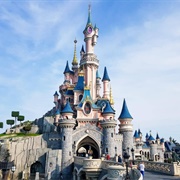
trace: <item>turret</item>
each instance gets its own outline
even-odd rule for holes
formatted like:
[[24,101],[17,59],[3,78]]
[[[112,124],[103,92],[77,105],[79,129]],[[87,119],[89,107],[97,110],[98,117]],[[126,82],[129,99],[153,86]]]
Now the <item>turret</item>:
[[142,138],[142,133],[140,129],[138,129],[138,134],[140,138],[141,141]]
[[109,99],[110,97],[109,85],[110,79],[108,75],[106,67],[104,69],[104,73],[102,81],[103,83],[103,98]]
[[64,108],[61,112],[63,119],[72,119],[73,117],[73,111],[70,105],[69,101],[68,100]]
[[96,36],[97,39],[98,28],[94,28],[91,22],[91,10],[89,5],[88,17],[88,20],[85,28],[83,32],[84,34],[85,48],[86,50],[84,55],[84,50],[82,49],[81,53],[80,68],[84,70],[85,85],[89,87],[90,89],[91,96],[94,102],[97,98],[96,77],[96,72],[99,66],[99,61],[94,53],[94,47],[97,41],[92,38]]
[[156,139],[157,144],[160,144],[160,138],[157,132]]
[[98,32],[99,30],[96,26],[96,24],[94,28],[95,33],[93,37],[92,44],[95,45],[96,45],[98,36]]
[[133,118],[132,117],[130,114],[126,104],[126,102],[124,98],[122,110],[120,115],[118,119],[119,119],[120,123],[119,128],[120,126],[119,131],[119,133],[123,134],[123,143],[122,147],[123,149],[132,148],[133,146],[133,133],[132,135],[133,131],[133,127],[132,122],[131,124]]
[[[103,135],[104,133],[103,142],[103,153],[107,153],[111,156],[109,157],[114,157],[115,155],[115,146],[117,149],[117,145],[116,147],[114,140],[115,132],[115,128],[117,124],[115,119],[114,121],[115,111],[111,106],[109,102],[110,101],[106,101],[106,104],[104,109],[102,113],[104,119],[105,120],[101,121],[101,126],[103,129]],[[121,152],[120,148],[118,151]]]
[[59,94],[57,92],[57,90],[53,96],[54,96],[54,101],[55,105],[57,105],[58,99]]
[[85,54],[84,48],[84,45],[83,44],[80,52],[81,59],[82,57],[83,59],[83,55]]
[[72,72],[69,67],[68,61],[67,60],[66,66],[64,72],[64,84],[68,85],[69,83],[70,85],[70,81],[71,79],[70,74],[72,74]]
[[146,142],[147,142],[149,137],[148,133],[146,133],[145,139],[146,137]]
[[106,101],[106,103],[105,108],[104,108],[102,113],[103,117],[105,120],[114,119],[115,113],[115,111],[111,106],[109,101]]
[[91,22],[91,7],[89,6],[88,14],[88,18],[86,26],[83,32],[84,34],[84,40],[86,44],[86,51],[87,55],[89,53],[94,53],[94,46],[95,46],[97,42],[98,32],[98,28],[95,26],[94,28]]
[[60,111],[61,110],[57,109],[55,115],[55,121],[54,122],[57,127],[58,123],[58,122],[60,118]]
[[62,172],[61,170],[64,179],[71,179],[72,167],[72,163],[73,153],[72,148],[73,144],[72,135],[73,129],[75,125],[75,120],[71,117],[73,117],[73,111],[69,103],[70,102],[67,102],[64,108],[61,112],[62,116],[62,118],[59,122],[59,125],[61,129],[61,138],[62,156]]

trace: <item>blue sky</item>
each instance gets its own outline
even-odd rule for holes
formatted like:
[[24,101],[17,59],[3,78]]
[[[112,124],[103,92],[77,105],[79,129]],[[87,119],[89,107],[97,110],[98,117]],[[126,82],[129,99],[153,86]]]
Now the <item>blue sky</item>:
[[[179,108],[180,100],[180,7],[180,1],[162,0],[157,1],[153,0],[131,0],[127,1],[123,0],[109,1],[91,1],[92,11],[92,21],[99,29],[99,34],[98,43],[95,48],[95,52],[100,60],[99,72],[102,76],[104,66],[107,66],[113,93],[117,119],[121,111],[123,100],[125,97],[130,112],[133,117],[134,130],[140,128],[144,135],[151,130],[154,137],[158,131],[160,137],[167,139],[171,136],[180,142],[180,112]],[[33,0],[29,1],[1,1],[0,2],[0,111],[0,120],[5,122],[7,119],[11,119],[11,110],[18,110],[24,116],[26,120],[33,120],[42,116],[54,106],[53,101],[53,94],[63,82],[63,73],[67,59],[71,63],[73,57],[74,39],[77,38],[77,52],[81,51],[80,50],[83,43],[83,31],[87,21],[88,7],[89,1],[52,1],[38,1]],[[7,126],[0,130],[2,133]]]

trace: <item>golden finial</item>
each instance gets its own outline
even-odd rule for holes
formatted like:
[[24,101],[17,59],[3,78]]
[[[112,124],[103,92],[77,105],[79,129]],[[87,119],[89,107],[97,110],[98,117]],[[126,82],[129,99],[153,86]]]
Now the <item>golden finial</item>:
[[90,87],[88,86],[86,86],[85,85],[84,90],[90,90]]
[[112,88],[110,86],[110,104],[113,105],[114,105],[114,102],[112,94]]
[[78,65],[78,62],[76,54],[76,46],[77,40],[75,38],[74,43],[74,55],[72,65]]

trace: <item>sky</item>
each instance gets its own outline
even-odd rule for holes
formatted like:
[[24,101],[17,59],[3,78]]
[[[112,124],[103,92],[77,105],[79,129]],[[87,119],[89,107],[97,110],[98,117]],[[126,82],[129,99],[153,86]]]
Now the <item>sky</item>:
[[129,111],[133,118],[133,125],[135,130],[140,128],[144,136],[151,131],[155,139],[157,132],[161,138],[168,140],[170,136],[180,143],[180,20],[180,1],[176,0],[121,0],[101,1],[95,0],[90,1],[72,0],[68,1],[56,0],[24,0],[10,1],[0,0],[0,121],[4,123],[4,128],[0,129],[0,133],[4,132],[7,127],[6,122],[7,119],[12,119],[11,115],[11,111],[20,111],[20,114],[25,116],[25,120],[32,120],[42,117],[46,112],[54,107],[53,98],[54,93],[63,82],[64,78],[63,73],[67,59],[70,65],[73,58],[74,46],[74,39],[77,38],[77,55],[79,60],[81,47],[84,42],[83,31],[87,23],[88,9],[88,4],[91,3],[91,19],[93,24],[99,28],[99,35],[98,42],[95,48],[95,53],[100,61],[99,74],[103,77],[103,70],[105,66],[107,67],[115,103],[116,117],[117,120],[121,112],[123,100],[125,98]]

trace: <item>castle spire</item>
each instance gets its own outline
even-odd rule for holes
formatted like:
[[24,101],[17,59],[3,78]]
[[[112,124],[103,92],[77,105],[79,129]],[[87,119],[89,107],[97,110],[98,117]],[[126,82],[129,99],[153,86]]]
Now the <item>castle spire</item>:
[[91,20],[91,5],[89,3],[88,12],[88,16],[87,25],[85,26],[92,25]]
[[76,54],[76,46],[77,40],[75,38],[74,43],[74,55],[72,63],[73,67],[74,66],[78,65],[78,62]]
[[110,81],[110,79],[108,75],[107,68],[105,66],[104,71],[104,73],[102,81],[107,81],[105,80]]
[[122,110],[120,115],[119,118],[120,119],[125,119],[126,118],[133,119],[129,112],[125,99],[124,98]]

